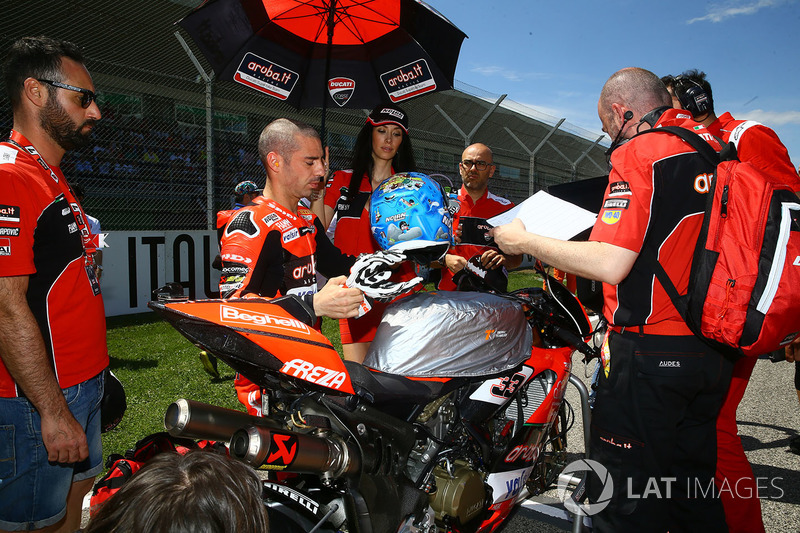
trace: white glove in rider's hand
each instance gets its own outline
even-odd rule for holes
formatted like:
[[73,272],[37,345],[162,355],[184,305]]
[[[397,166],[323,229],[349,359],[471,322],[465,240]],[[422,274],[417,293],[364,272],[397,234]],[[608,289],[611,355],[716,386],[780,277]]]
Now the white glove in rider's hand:
[[423,281],[421,277],[416,277],[408,281],[400,282],[394,282],[389,279],[392,274],[392,267],[399,264],[407,258],[403,252],[386,250],[388,251],[378,251],[371,254],[362,254],[351,268],[351,273],[346,282],[346,286],[360,289],[367,297],[383,302],[387,302],[411,289],[419,283]]

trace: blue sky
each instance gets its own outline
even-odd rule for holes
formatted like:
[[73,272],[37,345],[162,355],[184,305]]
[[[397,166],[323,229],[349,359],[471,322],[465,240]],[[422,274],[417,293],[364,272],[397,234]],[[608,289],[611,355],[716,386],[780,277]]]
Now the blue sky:
[[651,2],[647,0],[425,0],[469,35],[462,47],[455,79],[493,93],[508,94],[508,98],[601,135],[602,131],[596,110],[597,98],[606,79],[619,68],[634,66],[646,68],[661,76],[696,67],[706,73],[713,88],[716,114],[730,111],[736,119],[753,119],[773,128],[782,139],[796,168],[800,163],[800,41],[796,38],[800,28],[800,0],[748,0]]

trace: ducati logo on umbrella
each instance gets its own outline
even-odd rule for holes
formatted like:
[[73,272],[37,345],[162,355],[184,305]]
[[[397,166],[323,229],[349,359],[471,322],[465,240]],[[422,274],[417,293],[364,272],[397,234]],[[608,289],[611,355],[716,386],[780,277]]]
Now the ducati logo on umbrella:
[[338,106],[341,107],[345,106],[352,96],[355,90],[356,83],[353,79],[342,77],[339,77],[328,80],[328,90],[331,97]]
[[396,69],[392,70],[381,75],[380,79],[392,102],[396,103],[428,92],[436,90],[436,83],[427,63],[423,58]]
[[243,58],[234,75],[234,81],[240,83],[281,100],[287,100],[300,77],[297,73],[252,53],[248,52]]

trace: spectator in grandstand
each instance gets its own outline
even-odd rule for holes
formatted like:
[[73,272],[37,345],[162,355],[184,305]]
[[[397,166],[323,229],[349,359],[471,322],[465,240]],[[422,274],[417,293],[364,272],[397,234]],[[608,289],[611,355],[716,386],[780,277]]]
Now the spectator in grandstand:
[[[338,170],[327,183],[322,197],[312,203],[312,209],[322,222],[337,247],[347,254],[356,255],[374,252],[380,248],[372,236],[368,204],[371,193],[379,184],[395,173],[416,170],[411,140],[408,134],[409,123],[406,111],[393,104],[378,105],[369,115],[356,139],[350,170]],[[375,302],[371,311],[362,317],[340,320],[340,334],[345,359],[358,362],[363,361],[387,304]],[[412,265],[403,265],[392,275],[399,280],[409,280],[415,276]]]
[[496,169],[493,160],[492,150],[483,143],[469,145],[463,152],[458,167],[463,183],[457,197],[459,208],[453,219],[453,224],[457,237],[456,242],[445,255],[441,278],[437,288],[441,290],[456,290],[453,275],[463,269],[469,259],[476,255],[480,255],[482,264],[489,270],[500,269],[507,283],[507,274],[506,267],[514,268],[521,263],[521,256],[506,256],[495,247],[486,245],[489,226],[487,219],[500,214],[515,206],[513,202],[490,192],[488,185]]
[[104,306],[90,257],[91,249],[85,215],[59,167],[66,152],[87,144],[101,113],[95,101],[95,86],[84,64],[81,50],[74,44],[45,37],[25,37],[13,42],[6,58],[3,78],[13,113],[13,128],[7,141],[0,143],[0,195],[3,218],[0,250],[0,425],[3,429],[0,439],[0,530],[47,530],[74,531],[80,527],[82,497],[91,489],[95,475],[103,469],[100,402],[104,386],[104,371],[108,365]]
[[220,453],[202,450],[194,450],[182,455],[170,452],[162,452],[154,457],[101,506],[84,531],[88,533],[135,533],[152,532],[263,533],[269,530],[268,516],[262,498],[262,484],[256,472],[245,464]]
[[[720,496],[725,507],[726,519],[730,532],[764,532],[757,483],[744,451],[737,429],[736,413],[758,358],[745,357],[736,362],[730,387],[717,420],[717,443],[718,451],[716,480],[719,487],[736,487],[736,490],[720,490]],[[729,112],[718,117],[715,113],[712,89],[703,71],[689,70],[672,78],[673,90],[681,109],[689,112],[695,120],[706,126],[710,133],[726,142],[730,140],[731,132],[737,127],[742,130],[737,142],[737,157],[775,176],[779,176],[796,191],[800,191],[800,180],[789,157],[787,150],[773,130],[756,122],[734,119]]]

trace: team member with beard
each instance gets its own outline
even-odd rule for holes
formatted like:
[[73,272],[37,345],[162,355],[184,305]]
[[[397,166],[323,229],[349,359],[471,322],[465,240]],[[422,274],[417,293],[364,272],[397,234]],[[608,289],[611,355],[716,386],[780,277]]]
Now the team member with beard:
[[4,70],[5,85],[13,112],[13,129],[8,140],[0,144],[0,358],[0,530],[75,531],[80,526],[82,500],[102,467],[100,402],[103,395],[103,371],[108,365],[103,303],[92,260],[91,236],[85,215],[59,168],[64,153],[84,145],[101,113],[95,101],[94,86],[77,45],[44,37],[18,39],[11,47]]

